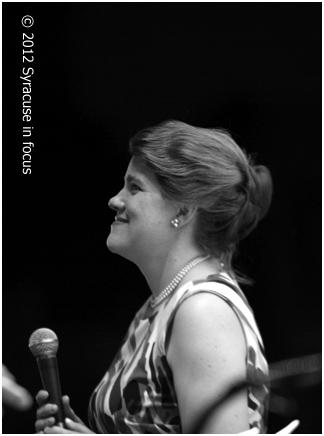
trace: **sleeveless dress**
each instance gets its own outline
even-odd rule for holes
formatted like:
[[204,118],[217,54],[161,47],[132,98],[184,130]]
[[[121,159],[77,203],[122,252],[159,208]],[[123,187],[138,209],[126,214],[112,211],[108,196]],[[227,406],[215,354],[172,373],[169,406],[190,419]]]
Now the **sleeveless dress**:
[[247,349],[246,356],[246,379],[251,384],[247,389],[250,428],[257,427],[265,434],[269,393],[268,376],[268,366],[265,358],[262,340],[251,309],[244,295],[237,284],[225,272],[208,277],[207,281],[189,282],[182,286],[172,295],[155,308],[150,307],[150,298],[137,313],[110,368],[93,393],[89,405],[89,423],[94,433],[113,434],[182,433],[180,418],[172,374],[166,358],[165,343],[168,329],[179,307],[187,298],[200,292],[212,293],[225,300],[235,312],[241,324],[245,337]]

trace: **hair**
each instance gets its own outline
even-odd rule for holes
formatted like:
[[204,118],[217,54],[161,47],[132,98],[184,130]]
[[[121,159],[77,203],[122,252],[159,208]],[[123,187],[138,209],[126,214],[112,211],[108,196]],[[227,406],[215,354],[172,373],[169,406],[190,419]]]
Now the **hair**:
[[239,242],[249,234],[266,214],[270,206],[272,194],[272,180],[269,170],[264,166],[254,164],[252,157],[246,154],[236,143],[228,132],[222,129],[216,129],[195,127],[176,120],[170,120],[149,128],[143,129],[130,139],[129,146],[130,154],[141,158],[155,174],[163,192],[168,199],[184,207],[191,205],[197,206],[196,241],[204,251],[221,259],[226,269],[241,282],[247,281],[233,272],[232,259]]

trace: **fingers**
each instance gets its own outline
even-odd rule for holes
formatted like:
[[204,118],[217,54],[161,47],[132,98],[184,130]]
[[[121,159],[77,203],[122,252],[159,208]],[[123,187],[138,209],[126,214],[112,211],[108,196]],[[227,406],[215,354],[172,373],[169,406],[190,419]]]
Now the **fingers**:
[[43,433],[46,427],[51,426],[53,426],[55,423],[55,418],[53,417],[48,417],[50,418],[36,420],[35,427],[37,433]]
[[93,434],[93,432],[85,426],[82,424],[73,422],[73,421],[67,418],[66,417],[65,424],[66,428],[58,427],[60,426],[45,427],[43,433],[46,434],[76,434],[74,433],[83,434]]
[[39,432],[43,431],[45,427],[49,426],[53,426],[55,423],[55,419],[52,415],[56,413],[58,409],[57,405],[53,404],[46,404],[38,408],[36,414],[37,420],[35,424],[35,428],[37,432]]
[[45,404],[49,396],[49,394],[48,392],[44,390],[40,390],[37,394],[36,396],[36,400],[38,405],[41,406]]
[[36,412],[37,418],[35,425],[36,431],[39,433],[45,433],[49,434],[56,433],[92,433],[84,424],[79,417],[75,414],[70,405],[70,401],[68,396],[63,396],[62,399],[64,414],[66,417],[65,428],[60,427],[62,426],[55,425],[56,421],[53,415],[57,413],[58,409],[57,405],[55,404],[46,403],[49,396],[48,392],[44,391],[39,391],[36,397],[37,402],[40,406]]
[[71,419],[72,420],[76,420],[77,417],[74,412],[70,405],[70,400],[68,396],[63,396],[62,399],[64,412],[65,416]]
[[45,427],[43,433],[46,434],[54,434],[71,433],[75,433],[71,431],[58,426],[53,426],[51,427]]
[[70,400],[68,396],[63,396],[62,399],[65,417],[69,418],[73,421],[81,424],[84,425],[84,424],[81,419],[77,416],[73,410],[70,405]]
[[58,408],[56,404],[45,404],[45,405],[38,408],[36,413],[37,419],[41,419],[50,417],[50,416],[55,414],[58,410]]
[[66,418],[65,421],[65,425],[73,432],[78,433],[87,434],[94,433],[89,429],[82,423],[75,422],[71,420],[68,418]]

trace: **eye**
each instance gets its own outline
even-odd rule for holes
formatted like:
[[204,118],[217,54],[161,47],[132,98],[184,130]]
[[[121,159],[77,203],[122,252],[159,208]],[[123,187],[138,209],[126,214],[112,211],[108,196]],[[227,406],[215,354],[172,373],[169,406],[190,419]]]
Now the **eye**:
[[130,184],[130,190],[133,191],[141,191],[140,187],[136,184],[137,183],[132,182]]

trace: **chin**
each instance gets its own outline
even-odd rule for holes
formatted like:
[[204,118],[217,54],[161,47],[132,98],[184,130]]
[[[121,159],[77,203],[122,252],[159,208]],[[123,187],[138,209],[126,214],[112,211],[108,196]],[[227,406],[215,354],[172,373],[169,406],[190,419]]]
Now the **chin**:
[[107,247],[109,250],[110,251],[114,253],[118,253],[118,244],[116,242],[114,243],[113,239],[110,234],[107,239],[106,242]]
[[116,241],[109,235],[106,242],[107,247],[109,251],[115,254],[119,255],[128,260],[132,262],[136,263],[134,260],[134,253],[131,253],[128,247],[122,245]]
[[127,257],[122,253],[125,252],[125,248],[123,249],[122,245],[110,234],[107,239],[106,244],[109,251],[113,253],[118,254],[124,257]]

